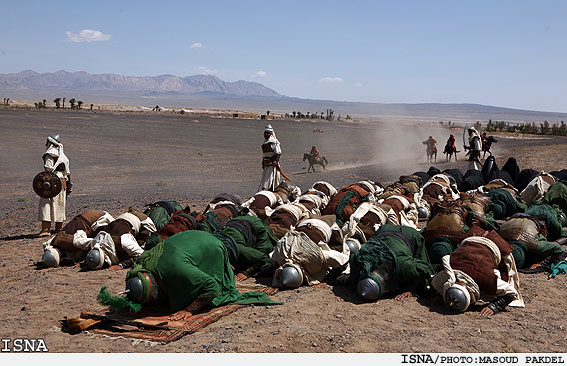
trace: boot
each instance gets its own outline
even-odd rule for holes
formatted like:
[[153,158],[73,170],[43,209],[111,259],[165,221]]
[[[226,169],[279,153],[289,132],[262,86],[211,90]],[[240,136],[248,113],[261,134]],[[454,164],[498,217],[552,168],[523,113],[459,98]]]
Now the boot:
[[50,234],[51,223],[48,221],[42,221],[42,227],[40,232],[38,235],[38,237],[42,237],[49,236]]
[[54,234],[56,234],[61,230],[62,226],[62,222],[56,222],[55,225],[55,229],[51,232]]

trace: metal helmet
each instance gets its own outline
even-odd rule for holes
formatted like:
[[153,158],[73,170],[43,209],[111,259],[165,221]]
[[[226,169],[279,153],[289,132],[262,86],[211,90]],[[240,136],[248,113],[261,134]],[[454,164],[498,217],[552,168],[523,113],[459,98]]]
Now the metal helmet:
[[357,291],[361,297],[362,297],[366,300],[371,301],[376,301],[381,297],[382,293],[382,288],[381,284],[371,277],[367,277],[359,281],[357,285]]
[[298,270],[298,269],[292,266],[288,266],[283,268],[279,276],[281,282],[284,287],[291,288],[296,288],[300,287],[303,281],[303,276]]
[[159,294],[158,290],[158,286],[156,281],[152,274],[148,272],[140,272],[137,276],[129,278],[126,283],[126,291],[128,299],[139,304],[144,304],[152,300],[156,300]]
[[444,299],[445,305],[450,309],[458,312],[462,312],[466,311],[470,304],[470,295],[468,291],[464,286],[458,285],[453,285],[445,292]]
[[358,240],[354,238],[350,238],[345,241],[345,242],[349,249],[351,255],[359,251],[361,245],[360,244]]
[[47,247],[49,248],[46,248],[43,254],[41,259],[41,263],[45,266],[50,267],[56,267],[59,265],[61,257],[60,253],[58,249],[51,247]]
[[418,210],[418,218],[420,218],[424,219],[428,217],[429,215],[429,214],[428,210],[424,207],[418,207],[417,212]]
[[139,304],[142,304],[144,300],[144,288],[141,278],[137,277],[132,277],[127,280],[126,285],[127,296],[129,300]]
[[105,262],[104,259],[104,252],[99,248],[93,248],[87,253],[85,261],[89,268],[94,269],[98,269],[102,268]]
[[47,138],[50,138],[56,141],[57,143],[61,143],[61,139],[59,134],[55,135],[51,135]]

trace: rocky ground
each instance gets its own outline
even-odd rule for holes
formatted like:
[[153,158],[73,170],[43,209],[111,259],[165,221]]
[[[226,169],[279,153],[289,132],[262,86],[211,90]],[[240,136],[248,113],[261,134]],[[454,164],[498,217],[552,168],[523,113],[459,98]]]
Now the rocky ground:
[[[76,317],[80,312],[101,310],[95,299],[101,285],[115,293],[124,289],[125,271],[82,271],[78,268],[63,267],[38,270],[32,263],[41,259],[43,239],[34,237],[39,230],[37,219],[38,198],[31,188],[32,179],[41,169],[46,136],[59,133],[70,161],[74,190],[68,201],[67,219],[89,208],[103,209],[114,215],[131,206],[139,207],[160,200],[176,200],[200,212],[215,194],[227,192],[247,198],[257,191],[260,175],[262,131],[266,121],[251,119],[210,118],[180,114],[0,109],[1,146],[0,215],[0,302],[0,338],[43,338],[50,352],[87,353],[91,352],[272,353],[401,353],[414,352],[533,353],[537,352],[560,353],[567,349],[564,295],[567,289],[567,275],[548,280],[546,274],[520,275],[521,289],[526,305],[523,309],[514,308],[488,319],[479,317],[477,310],[456,315],[447,313],[436,297],[397,301],[390,296],[374,303],[362,303],[350,287],[341,286],[302,287],[296,290],[281,291],[272,297],[284,305],[246,307],[195,333],[166,345],[93,335],[86,332],[72,335],[61,331],[59,323],[65,316]],[[320,179],[339,187],[369,178],[386,184],[395,181],[400,175],[427,170],[432,164],[440,169],[457,167],[464,170],[466,162],[447,162],[440,153],[435,163],[426,164],[424,140],[431,134],[439,141],[440,150],[451,132],[461,141],[462,126],[449,130],[436,124],[401,125],[392,121],[351,123],[319,121],[273,120],[272,124],[283,148],[282,169],[303,191]],[[567,139],[559,138],[497,134],[500,140],[492,148],[500,167],[512,155],[522,167],[549,171],[567,168]],[[329,161],[328,171],[307,174],[302,157],[314,144]],[[270,284],[270,278],[257,278],[246,281]]]

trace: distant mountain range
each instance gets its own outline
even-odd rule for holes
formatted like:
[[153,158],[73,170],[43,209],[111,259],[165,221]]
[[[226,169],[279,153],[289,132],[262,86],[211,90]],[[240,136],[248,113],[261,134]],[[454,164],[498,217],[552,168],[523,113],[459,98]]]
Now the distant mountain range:
[[173,75],[163,75],[152,77],[146,77],[126,76],[114,74],[91,74],[84,72],[73,72],[59,71],[52,73],[45,73],[41,74],[31,70],[26,70],[21,72],[9,74],[0,74],[0,90],[48,90],[68,91],[109,92],[113,93],[122,92],[131,95],[149,96],[164,95],[191,95],[208,94],[225,95],[241,97],[246,96],[277,97],[281,95],[259,83],[240,80],[235,82],[226,82],[213,75],[194,75],[181,78]]
[[0,74],[0,93],[12,99],[37,100],[51,100],[57,97],[80,98],[87,103],[136,105],[244,110],[263,112],[269,110],[275,113],[292,113],[292,111],[325,113],[326,109],[334,109],[335,116],[348,114],[357,118],[386,121],[403,120],[427,122],[445,120],[461,122],[499,120],[514,122],[542,122],[546,120],[552,123],[567,121],[567,113],[524,110],[477,104],[411,103],[377,103],[306,99],[285,96],[259,83],[246,81],[226,82],[213,75],[197,75],[182,77],[167,75],[141,77],[112,74],[90,74],[86,72],[74,72],[60,71],[43,74],[30,70],[9,74]]

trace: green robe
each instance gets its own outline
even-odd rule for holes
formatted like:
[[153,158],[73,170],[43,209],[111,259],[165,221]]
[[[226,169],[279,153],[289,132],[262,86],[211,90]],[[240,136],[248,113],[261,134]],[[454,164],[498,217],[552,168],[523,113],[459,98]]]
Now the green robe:
[[553,206],[555,208],[560,210],[563,215],[567,215],[567,185],[561,182],[557,182],[550,186],[547,192],[542,199],[543,203]]
[[251,222],[256,230],[256,241],[253,246],[242,231],[235,227],[229,226],[225,227],[222,232],[235,240],[239,250],[239,254],[237,260],[233,264],[236,272],[241,272],[250,277],[258,272],[268,268],[273,264],[269,255],[273,250],[278,240],[273,234],[263,221],[256,217],[250,216],[238,216],[228,221],[242,220]]
[[428,284],[434,272],[426,250],[424,238],[418,231],[408,226],[388,225],[382,225],[376,234],[385,231],[399,231],[411,240],[416,247],[414,255],[403,240],[395,236],[386,236],[382,237],[372,236],[367,242],[362,245],[360,250],[351,256],[350,262],[351,270],[351,282],[356,285],[359,280],[369,277],[371,271],[375,269],[385,261],[393,261],[394,265],[386,281],[386,287],[393,290],[402,288],[419,291],[424,289]]
[[525,213],[543,220],[546,226],[547,230],[547,240],[552,241],[556,240],[561,237],[566,237],[567,233],[563,228],[559,217],[560,215],[560,211],[552,206],[547,204],[541,203],[533,203],[525,212]]
[[501,188],[490,190],[487,194],[491,199],[489,206],[489,211],[486,215],[488,219],[502,220],[518,212],[523,212],[527,209],[527,205],[520,200],[519,197],[515,197],[506,190]]
[[197,299],[203,302],[209,302],[214,307],[232,303],[248,303],[264,304],[273,303],[265,293],[250,292],[241,294],[236,288],[233,271],[230,267],[227,250],[224,244],[213,235],[203,231],[195,230],[189,230],[172,236],[150,250],[143,253],[134,264],[133,268],[127,274],[127,280],[141,272],[151,272],[158,282],[159,291],[168,301],[171,311],[177,311],[185,308]]

